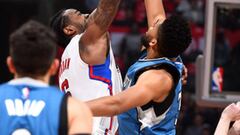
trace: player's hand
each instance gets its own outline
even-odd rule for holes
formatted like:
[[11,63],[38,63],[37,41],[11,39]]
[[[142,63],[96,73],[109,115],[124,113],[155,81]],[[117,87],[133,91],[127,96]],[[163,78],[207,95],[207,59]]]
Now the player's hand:
[[186,65],[184,65],[182,73],[182,77],[181,80],[183,85],[186,85],[187,82],[188,72],[187,68],[184,66]]
[[235,121],[232,127],[233,132],[237,135],[239,135],[240,133],[240,120],[236,120],[238,121]]
[[221,118],[226,119],[230,121],[233,121],[240,120],[240,106],[236,105],[238,104],[233,103],[229,105],[223,110],[221,117]]

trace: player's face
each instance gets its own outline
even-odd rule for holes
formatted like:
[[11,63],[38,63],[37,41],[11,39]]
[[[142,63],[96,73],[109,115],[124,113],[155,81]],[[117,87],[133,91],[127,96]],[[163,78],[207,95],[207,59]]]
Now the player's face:
[[160,24],[161,24],[159,20],[156,20],[153,25],[152,25],[141,39],[142,46],[143,44],[146,48],[150,45],[149,44],[152,39],[156,39],[157,41],[158,32],[158,28],[159,30]]
[[75,9],[67,9],[63,15],[69,16],[68,17],[70,21],[70,25],[72,25],[77,28],[79,33],[83,32],[85,29],[87,21],[87,19],[89,15],[90,14],[83,14],[79,11]]

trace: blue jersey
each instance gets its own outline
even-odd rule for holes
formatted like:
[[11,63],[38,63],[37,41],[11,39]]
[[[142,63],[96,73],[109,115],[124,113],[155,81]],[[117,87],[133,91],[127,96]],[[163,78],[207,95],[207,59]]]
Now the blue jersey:
[[182,90],[181,77],[183,66],[180,57],[179,57],[177,62],[173,62],[166,58],[151,59],[151,60],[144,59],[140,59],[134,64],[130,67],[127,73],[126,77],[124,81],[124,89],[125,89],[135,84],[138,78],[144,71],[152,69],[164,69],[172,75],[174,82],[174,86],[170,93],[164,101],[160,103],[155,102],[151,101],[143,106],[131,109],[128,111],[119,115],[118,117],[119,123],[119,134],[122,135],[176,135],[176,125],[181,103],[181,88]]
[[[15,133],[16,135],[21,134],[47,135],[56,135],[58,134],[60,119],[60,112],[61,104],[64,96],[65,95],[56,88],[45,85],[34,85],[22,83],[12,83],[11,82],[0,85],[0,135],[9,135]],[[31,79],[30,79],[28,81],[40,83],[36,81]]]

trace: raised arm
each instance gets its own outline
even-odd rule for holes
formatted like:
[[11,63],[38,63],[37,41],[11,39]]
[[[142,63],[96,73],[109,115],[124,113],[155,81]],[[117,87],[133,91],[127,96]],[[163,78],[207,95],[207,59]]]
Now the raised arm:
[[162,0],[144,0],[145,2],[146,11],[147,15],[148,25],[149,28],[154,25],[155,22],[156,24],[157,20],[158,20],[162,22],[164,21],[166,17],[163,5]]
[[86,45],[93,44],[102,36],[103,36],[106,31],[107,31],[114,18],[118,8],[120,1],[121,0],[100,0],[97,8],[89,17],[87,21],[87,24],[86,29],[82,37],[82,38],[81,42]]

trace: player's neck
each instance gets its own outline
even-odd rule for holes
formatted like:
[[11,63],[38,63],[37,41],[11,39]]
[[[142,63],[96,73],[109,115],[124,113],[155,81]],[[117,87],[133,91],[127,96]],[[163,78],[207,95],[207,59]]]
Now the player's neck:
[[[164,56],[159,53],[157,53],[157,52],[150,49],[147,50],[147,54],[146,58],[149,59],[163,58]],[[178,59],[176,58],[167,58],[170,59],[171,61],[175,61]]]
[[148,49],[147,52],[147,56],[146,57],[147,59],[151,59],[160,58],[161,56],[161,55],[157,53],[152,49]]

